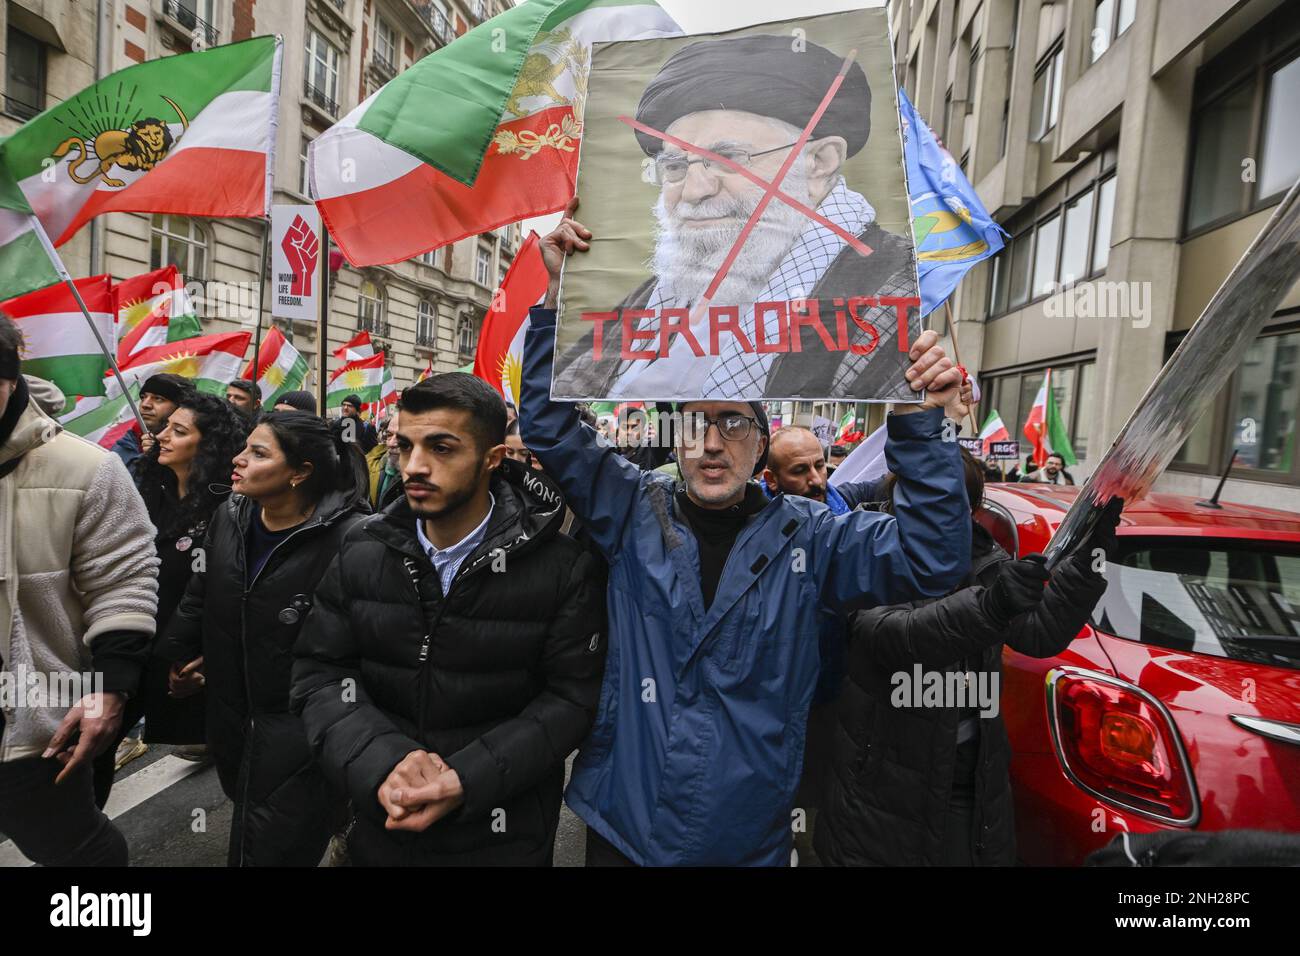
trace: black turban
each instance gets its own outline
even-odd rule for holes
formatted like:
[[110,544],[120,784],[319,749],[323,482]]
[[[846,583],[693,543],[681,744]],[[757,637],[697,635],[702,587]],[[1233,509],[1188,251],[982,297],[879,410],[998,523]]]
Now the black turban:
[[[793,49],[795,41],[791,36],[755,35],[696,42],[678,51],[662,67],[643,92],[637,109],[636,120],[662,132],[684,115],[707,110],[739,110],[783,120],[802,131],[812,117],[839,72],[844,58],[818,45],[805,42],[801,50]],[[870,88],[860,64],[853,62],[841,86],[812,134],[813,139],[835,135],[846,139],[849,157],[857,153],[867,141],[870,125]],[[664,141],[637,130],[636,135],[643,151],[652,157],[663,149]]]

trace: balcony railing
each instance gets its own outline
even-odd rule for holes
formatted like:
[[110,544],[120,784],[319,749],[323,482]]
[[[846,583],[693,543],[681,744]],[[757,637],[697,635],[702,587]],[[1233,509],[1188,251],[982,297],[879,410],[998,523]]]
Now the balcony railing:
[[363,317],[358,320],[357,330],[369,332],[372,336],[388,337],[390,328],[388,320],[383,318],[373,318]]
[[200,18],[192,8],[187,7],[178,0],[163,0],[163,12],[164,16],[174,21],[193,35],[196,30],[202,31],[205,42],[209,46],[215,45],[218,40],[218,32],[215,26]]
[[436,344],[436,336],[434,332],[430,331],[417,331],[415,342],[416,347],[428,348],[433,349]]
[[390,80],[395,77],[397,70],[396,65],[387,57],[376,51],[372,56],[372,68],[386,80]]
[[308,82],[305,87],[304,94],[309,101],[333,118],[338,116],[338,104],[323,91]]
[[445,15],[430,2],[420,2],[420,0],[413,0],[413,6],[419,15],[426,23],[442,44],[449,44],[455,37],[454,30]]

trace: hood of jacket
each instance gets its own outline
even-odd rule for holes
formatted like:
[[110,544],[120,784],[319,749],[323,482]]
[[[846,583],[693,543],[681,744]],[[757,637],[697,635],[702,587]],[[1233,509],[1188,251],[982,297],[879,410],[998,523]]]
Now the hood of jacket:
[[63,426],[43,413],[30,397],[26,382],[19,378],[18,386],[10,397],[10,408],[22,408],[7,437],[0,437],[0,465],[21,457],[34,449],[51,441],[63,430]]
[[[563,521],[565,509],[563,497],[555,484],[538,471],[508,458],[502,461],[490,480],[489,489],[496,503],[482,542],[466,562],[463,570],[469,570],[499,549],[509,553],[556,535]],[[403,496],[366,523],[367,530],[386,544],[413,557],[424,557],[415,532],[416,516]]]
[[[368,513],[369,509],[364,496],[354,501],[351,497],[339,491],[330,491],[320,502],[309,519],[303,524],[302,528],[332,525],[347,515],[358,512]],[[230,510],[230,516],[234,520],[242,535],[246,535],[253,515],[258,506],[256,502],[242,494],[231,494],[224,506]]]

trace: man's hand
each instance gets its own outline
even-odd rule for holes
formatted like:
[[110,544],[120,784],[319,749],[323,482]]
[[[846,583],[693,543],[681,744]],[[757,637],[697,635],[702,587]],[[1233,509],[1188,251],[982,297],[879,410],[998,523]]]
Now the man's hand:
[[1124,503],[1121,497],[1112,497],[1100,513],[1088,537],[1073,555],[1090,572],[1095,573],[1094,569],[1106,562],[1114,560],[1117,546],[1117,537],[1116,530],[1119,524]]
[[169,696],[180,699],[192,696],[202,690],[205,685],[205,675],[201,672],[205,659],[201,656],[182,666],[173,662],[169,671],[168,678]]
[[141,450],[142,454],[147,455],[152,449],[157,442],[156,436],[146,429],[142,433],[140,441]]
[[967,377],[957,390],[953,391],[953,397],[945,407],[945,417],[959,423],[969,415],[974,404],[974,395],[972,381]]
[[923,393],[923,400],[919,405],[905,404],[895,405],[891,411],[895,414],[906,414],[939,407],[945,407],[957,397],[962,379],[962,373],[947,356],[943,348],[938,343],[938,332],[926,329],[916,340],[908,354],[913,363],[906,371],[905,375],[912,390]]
[[1044,588],[1050,578],[1043,555],[1031,554],[1020,560],[1004,562],[998,566],[995,581],[981,596],[981,607],[988,616],[999,625],[1005,625],[1014,618],[1037,607],[1044,597]]
[[[120,693],[98,693],[86,695],[68,711],[41,756],[56,759],[64,766],[54,780],[58,785],[78,767],[87,763],[113,742],[120,727],[125,699]],[[76,741],[72,739],[76,732]]]
[[462,802],[463,794],[458,774],[446,766],[438,755],[422,751],[411,751],[391,772],[378,791],[379,802],[389,816],[384,825],[389,829],[422,832],[439,819],[452,811]]
[[560,277],[565,257],[576,251],[586,251],[591,247],[588,241],[593,234],[578,221],[572,218],[578,207],[578,196],[573,196],[565,210],[564,217],[556,229],[541,240],[540,248],[549,276],[548,288],[543,307],[550,309],[557,308]]

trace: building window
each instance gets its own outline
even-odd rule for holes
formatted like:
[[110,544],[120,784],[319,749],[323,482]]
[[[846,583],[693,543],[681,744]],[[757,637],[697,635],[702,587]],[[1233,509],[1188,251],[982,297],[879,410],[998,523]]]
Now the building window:
[[418,306],[416,337],[416,346],[432,348],[436,346],[436,308],[433,302],[426,299],[421,299]]
[[1092,30],[1090,36],[1090,62],[1096,62],[1110,47],[1134,22],[1136,7],[1136,0],[1097,0],[1094,12]]
[[971,46],[968,64],[965,97],[966,101],[965,112],[969,116],[974,110],[974,105],[978,75],[978,66],[981,50],[978,40]]
[[7,32],[5,106],[5,113],[25,120],[34,117],[44,110],[46,94],[46,52],[44,44],[30,36],[10,26]]
[[302,136],[301,141],[299,160],[300,160],[299,192],[304,196],[310,196],[309,168],[308,159],[309,148],[312,141],[310,137]]
[[[1091,358],[1083,361],[1073,359],[1051,364],[1053,396],[1066,426],[1072,450],[1079,461],[1086,459],[1094,421],[1095,405],[1095,363]],[[980,414],[985,416],[993,410],[997,411],[1014,439],[1019,440],[1022,459],[1032,453],[1032,447],[1023,434],[1023,427],[1044,379],[1047,366],[1039,366],[1032,369],[1006,374],[984,374],[980,376],[981,388],[986,397],[982,400]]]
[[383,17],[376,17],[376,32],[374,54],[379,64],[391,73],[396,71],[398,59],[398,41],[396,31]]
[[1184,235],[1215,227],[1274,203],[1300,176],[1300,128],[1294,120],[1300,113],[1300,15],[1294,6],[1282,9],[1206,65],[1198,75],[1193,110],[1191,157],[1184,217]]
[[305,64],[305,95],[329,115],[337,115],[338,85],[341,55],[340,51],[315,29],[308,29]]
[[427,265],[431,267],[436,267],[436,249],[431,249],[420,254],[417,258],[420,263]]
[[194,220],[183,216],[156,214],[151,218],[151,236],[150,269],[154,270],[175,264],[183,278],[202,281],[206,279],[207,239],[202,227]]
[[1030,129],[1030,138],[1035,141],[1041,140],[1056,126],[1059,119],[1062,95],[1062,76],[1064,57],[1063,47],[1058,46],[1046,56],[1036,69],[1032,91]]
[[1085,278],[1104,272],[1108,262],[1115,190],[1115,175],[1107,168],[1101,179],[1087,184],[1060,207],[1048,209],[1034,225],[1017,233],[993,260],[990,274],[989,317],[995,317]]
[[[1173,461],[1180,469],[1219,475],[1235,449],[1237,456],[1232,472],[1233,476],[1300,484],[1300,464],[1295,453],[1295,429],[1300,410],[1300,330],[1292,329],[1264,332],[1252,344],[1242,362],[1218,397],[1211,411],[1205,412]],[[1171,355],[1176,343],[1171,342],[1168,350]]]
[[492,257],[491,250],[480,244],[477,249],[475,280],[478,284],[487,287],[490,283]]
[[385,299],[383,291],[375,282],[365,279],[359,285],[357,302],[358,330],[364,330],[380,336],[387,336],[388,330],[385,318]]
[[459,320],[457,332],[458,356],[463,364],[474,357],[476,347],[473,320],[468,314],[463,314]]

